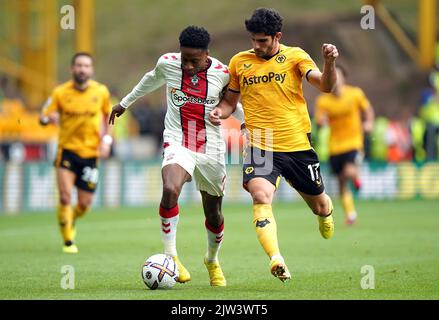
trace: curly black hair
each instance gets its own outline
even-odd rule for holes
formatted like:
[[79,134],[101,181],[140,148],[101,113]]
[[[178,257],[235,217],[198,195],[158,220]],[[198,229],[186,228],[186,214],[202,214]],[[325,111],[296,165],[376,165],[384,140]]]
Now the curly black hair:
[[274,36],[277,32],[281,32],[282,28],[282,23],[283,19],[277,11],[273,9],[269,8],[257,8],[253,13],[251,18],[245,20],[245,25],[248,32],[255,33],[263,33],[267,35]]
[[179,37],[180,47],[196,48],[206,50],[207,50],[210,42],[210,35],[207,30],[202,27],[193,26],[189,26],[184,29],[181,33]]

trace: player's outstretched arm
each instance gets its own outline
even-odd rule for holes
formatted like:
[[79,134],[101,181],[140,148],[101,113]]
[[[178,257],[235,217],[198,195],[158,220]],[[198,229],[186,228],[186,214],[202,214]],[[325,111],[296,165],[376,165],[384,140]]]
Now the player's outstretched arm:
[[323,73],[316,70],[309,71],[308,78],[309,82],[321,91],[324,92],[331,92],[334,87],[336,83],[337,78],[336,74],[335,61],[339,55],[338,51],[335,45],[325,43],[322,46],[322,53],[325,63],[324,61]]
[[138,84],[133,88],[131,92],[122,99],[119,104],[115,105],[112,109],[109,119],[109,124],[115,125],[114,124],[115,117],[120,117],[130,105],[131,105],[139,98],[154,91],[166,83],[166,78],[164,75],[162,70],[164,62],[164,59],[160,58],[155,68],[145,74]]
[[229,90],[227,90],[219,104],[209,113],[209,119],[211,123],[217,126],[221,124],[221,119],[227,119],[235,111],[237,104],[239,100],[240,94]]

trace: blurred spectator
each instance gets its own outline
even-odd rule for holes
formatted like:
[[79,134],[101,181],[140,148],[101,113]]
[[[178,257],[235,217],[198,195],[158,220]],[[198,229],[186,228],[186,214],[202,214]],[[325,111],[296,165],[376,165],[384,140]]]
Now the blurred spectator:
[[431,97],[427,103],[423,105],[420,111],[420,116],[425,122],[426,126],[424,138],[424,147],[426,151],[426,160],[434,160],[438,159],[438,150],[439,128],[439,93],[438,92],[432,97]]
[[426,160],[426,152],[424,148],[424,143],[425,127],[425,121],[417,117],[413,117],[410,126],[411,137],[413,146],[413,153],[414,151],[413,157],[416,162],[421,163]]
[[[10,150],[12,143],[17,142],[20,138],[22,126],[21,125],[21,120],[26,111],[22,101],[16,97],[10,85],[9,79],[4,74],[0,78],[0,158],[6,161],[10,160],[11,150]],[[19,146],[20,142],[16,145]],[[13,153],[17,155],[17,152]]]
[[421,106],[426,104],[431,98],[435,94],[436,90],[434,84],[432,73],[431,73],[427,76],[426,77],[424,87],[421,92],[420,103]]
[[434,88],[435,92],[439,92],[439,60],[435,65],[433,69],[430,73],[429,75],[429,79],[430,85]]
[[413,161],[413,145],[409,128],[410,128],[410,123],[412,116],[412,112],[408,108],[404,108],[394,119],[389,122],[387,127],[385,139],[388,147],[387,154],[387,161],[393,163],[404,161]]
[[372,144],[370,149],[371,151],[371,159],[375,161],[380,161],[385,162],[387,159],[387,144],[385,140],[388,124],[389,123],[388,119],[382,116],[378,116],[375,120],[374,128],[371,134],[371,138]]

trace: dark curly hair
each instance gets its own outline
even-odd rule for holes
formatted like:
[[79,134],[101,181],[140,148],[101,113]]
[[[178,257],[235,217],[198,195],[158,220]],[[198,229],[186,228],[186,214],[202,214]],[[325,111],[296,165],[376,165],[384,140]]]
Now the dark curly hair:
[[255,33],[265,33],[266,35],[275,36],[276,33],[282,31],[282,22],[283,20],[279,13],[275,10],[270,8],[257,8],[253,13],[251,18],[245,20],[245,25],[248,32]]
[[181,33],[179,37],[180,46],[182,47],[195,48],[207,50],[210,42],[210,35],[207,30],[202,27],[193,26],[189,26],[184,29]]

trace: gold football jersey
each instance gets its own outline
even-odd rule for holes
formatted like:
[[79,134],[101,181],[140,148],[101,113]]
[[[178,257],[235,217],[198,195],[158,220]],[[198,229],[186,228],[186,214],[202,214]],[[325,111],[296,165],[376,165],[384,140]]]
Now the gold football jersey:
[[250,144],[264,150],[287,152],[309,150],[311,146],[308,137],[311,131],[311,125],[306,102],[303,96],[302,81],[310,70],[319,70],[315,63],[305,51],[297,47],[289,47],[281,44],[278,54],[267,60],[256,56],[253,50],[244,51],[237,54],[231,59],[229,66],[231,77],[229,88],[233,91],[240,92],[245,116],[246,127],[250,134]]
[[370,107],[370,104],[364,93],[360,88],[346,85],[342,88],[340,97],[329,93],[320,95],[316,101],[316,111],[315,115],[318,120],[325,115],[328,117],[330,129],[330,154],[335,155],[354,150],[363,150],[363,132],[362,127],[361,112]]
[[89,85],[87,89],[82,92],[74,88],[73,81],[71,80],[55,88],[43,111],[46,116],[53,112],[58,112],[60,116],[60,125],[58,146],[58,150],[66,149],[71,151],[84,158],[90,158],[99,156],[100,134],[104,114],[107,115],[111,112],[110,97],[109,91],[106,86],[95,81],[89,80]]

